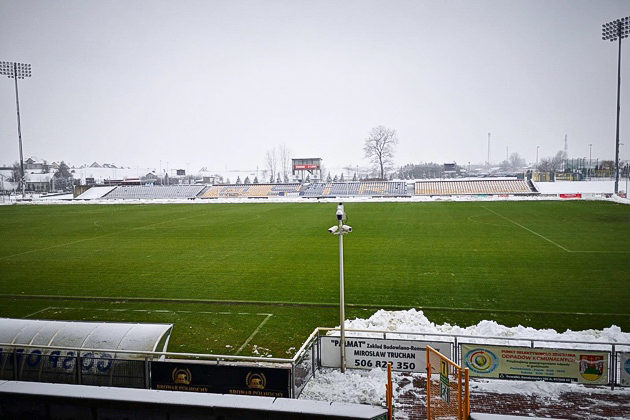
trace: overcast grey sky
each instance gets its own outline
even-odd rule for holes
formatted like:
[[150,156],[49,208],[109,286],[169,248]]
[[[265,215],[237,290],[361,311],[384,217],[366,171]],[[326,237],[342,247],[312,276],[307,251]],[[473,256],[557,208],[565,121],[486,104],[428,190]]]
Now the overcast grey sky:
[[[505,159],[506,147],[533,162],[539,144],[541,158],[562,149],[566,132],[571,157],[588,157],[589,143],[593,143],[593,157],[614,158],[617,44],[601,41],[601,23],[630,14],[630,1],[264,1],[18,1],[0,0],[0,59],[32,63],[33,77],[19,82],[25,155],[55,161],[64,160],[76,165],[95,161],[149,167],[167,166],[225,170],[263,168],[265,151],[284,142],[296,157],[322,157],[327,168],[364,164],[362,145],[370,129],[380,124],[397,129],[400,141],[395,158],[396,164],[427,161],[485,162],[488,131],[492,133],[491,159],[495,162]],[[13,81],[4,77],[0,81],[0,163],[10,163],[19,159]],[[630,158],[630,39],[623,44],[621,128],[622,158]]]

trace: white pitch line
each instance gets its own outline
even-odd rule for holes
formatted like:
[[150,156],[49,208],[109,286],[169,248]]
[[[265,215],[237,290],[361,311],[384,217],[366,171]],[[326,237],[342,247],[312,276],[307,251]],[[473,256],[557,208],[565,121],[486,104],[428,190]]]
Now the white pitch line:
[[273,316],[272,314],[268,314],[265,318],[258,326],[254,331],[247,339],[239,348],[235,354],[236,355],[238,355],[260,330],[269,319]]
[[488,211],[506,220],[539,237],[545,240],[566,252],[571,252],[570,250],[548,238],[522,225],[517,222],[512,220],[507,217],[500,214],[484,206],[480,206],[482,207]]
[[45,308],[27,315],[23,318],[28,318],[30,317],[46,311],[50,309],[53,309],[53,307],[49,307],[51,306]]
[[[442,311],[457,312],[457,311],[480,312],[521,313],[522,312],[512,309],[500,309],[465,307],[449,307],[425,306],[421,305],[417,306],[411,305],[407,306],[386,304],[382,305],[359,303],[345,303],[349,307],[371,309],[384,309],[399,310],[413,307],[419,309],[430,311]],[[113,299],[117,300],[127,301],[131,303],[154,298],[130,297],[117,297],[117,298],[93,296],[51,295],[26,295],[4,294],[0,293],[0,299],[13,298],[36,298],[52,300],[85,300],[104,301],[108,302]],[[601,316],[627,316],[627,313],[623,314],[594,312],[573,312],[551,311],[530,311],[530,313],[552,315],[578,315]],[[324,305],[329,306],[334,306],[339,304],[339,302],[330,303],[326,302],[298,302],[274,301],[250,302],[238,301],[237,304],[257,304],[261,305],[278,304],[290,304],[314,306]],[[186,299],[160,299],[160,301],[165,301],[177,303],[186,302]],[[70,307],[66,309],[102,310],[107,312],[108,309]],[[234,314],[231,312],[207,312],[211,313],[229,315]],[[608,252],[606,251],[568,251],[573,253],[576,252]],[[267,316],[267,313],[256,313],[255,315]],[[152,312],[148,310],[131,310],[133,311]],[[235,302],[221,301],[221,303],[233,303]],[[178,312],[192,312],[190,311],[175,311]],[[213,301],[208,301],[208,303],[216,303]],[[53,308],[64,309],[59,307],[50,307]],[[196,313],[205,313],[203,312],[193,312]]]
[[[202,311],[197,313],[207,314],[240,315],[252,315],[265,316],[265,317],[258,326],[240,347],[234,355],[238,355],[255,336],[273,315],[270,313],[245,313],[241,312],[237,313],[227,312],[218,312]],[[152,312],[147,310],[136,310],[112,308],[95,308],[73,307],[48,307],[27,316],[25,318],[50,309],[73,310],[83,310],[106,311],[114,311],[118,312],[127,311],[139,311]],[[160,310],[154,310],[154,312],[167,313],[177,313],[184,312],[189,313],[192,311],[182,311]]]
[[492,213],[534,234],[558,247],[569,253],[590,253],[613,254],[626,254],[630,253],[630,251],[614,250],[607,251],[599,250],[571,250],[536,232],[512,220],[507,217],[500,214],[484,206],[480,206]]
[[115,312],[122,312],[129,311],[133,312],[164,313],[187,313],[210,314],[233,315],[251,315],[264,316],[268,317],[274,315],[267,313],[245,313],[241,312],[237,313],[231,312],[202,311],[196,312],[185,310],[180,311],[166,310],[154,310],[138,309],[116,308],[97,308],[75,307],[50,307],[49,307],[28,315],[26,317],[35,315],[36,314],[50,309],[71,310],[77,310]]

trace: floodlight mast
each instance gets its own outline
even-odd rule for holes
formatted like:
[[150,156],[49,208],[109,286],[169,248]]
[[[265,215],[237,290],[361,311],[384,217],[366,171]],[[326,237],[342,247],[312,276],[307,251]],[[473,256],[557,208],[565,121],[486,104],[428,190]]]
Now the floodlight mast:
[[336,214],[338,225],[328,229],[329,233],[339,236],[339,255],[340,277],[340,364],[341,372],[345,373],[345,321],[344,271],[343,235],[347,234],[352,232],[352,227],[345,225],[346,216],[343,203],[339,203]]
[[17,114],[17,122],[19,146],[20,164],[20,181],[23,199],[25,196],[25,177],[23,157],[23,152],[21,130],[21,125],[19,105],[18,85],[17,80],[18,78],[23,79],[27,77],[31,77],[31,65],[29,64],[13,62],[0,62],[0,75],[5,75],[9,78],[13,78],[15,83],[16,106]]
[[613,42],[618,40],[618,69],[617,94],[616,134],[615,161],[615,183],[614,190],[615,194],[618,194],[619,175],[619,145],[620,141],[619,136],[620,106],[620,92],[621,78],[620,74],[621,70],[621,40],[628,37],[630,33],[630,17],[626,17],[602,24],[602,40],[608,40]]

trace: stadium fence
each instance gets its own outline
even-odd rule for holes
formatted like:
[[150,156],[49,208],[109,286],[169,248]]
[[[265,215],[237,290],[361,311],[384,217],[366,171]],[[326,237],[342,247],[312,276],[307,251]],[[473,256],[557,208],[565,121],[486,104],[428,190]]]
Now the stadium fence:
[[[93,349],[8,343],[0,343],[0,379],[39,382],[48,382],[135,388],[150,388],[152,384],[152,370],[161,363],[168,362],[180,363],[183,370],[213,366],[230,366],[236,368],[267,368],[280,370],[286,374],[287,382],[283,397],[298,398],[307,383],[322,366],[322,338],[333,336],[338,328],[316,328],[292,358],[255,357],[227,355],[165,352],[142,352],[130,350]],[[582,362],[595,369],[607,365],[606,377],[596,384],[608,386],[630,386],[625,370],[630,363],[630,343],[557,340],[523,337],[488,337],[438,333],[404,332],[346,329],[346,339],[367,338],[378,338],[386,340],[414,340],[420,343],[439,342],[451,350],[443,353],[456,364],[465,365],[466,350],[471,346],[478,347],[498,346],[502,349],[531,349],[535,351],[557,351],[588,352],[605,355],[605,360],[596,361],[587,358]],[[486,377],[474,373],[471,368],[471,376]],[[502,379],[529,379],[525,378],[505,377]],[[357,367],[370,370],[371,365]]]
[[[630,375],[630,342],[607,342],[560,340],[525,337],[476,336],[440,333],[405,332],[395,332],[380,330],[346,329],[346,340],[361,338],[379,338],[385,340],[414,340],[420,343],[437,342],[448,345],[451,351],[446,354],[455,364],[465,365],[466,350],[472,347],[487,347],[519,351],[523,349],[528,350],[546,352],[589,352],[597,354],[601,353],[606,354],[603,365],[608,367],[605,380],[591,385],[610,386],[613,390],[615,386],[630,387],[630,382],[622,379]],[[326,328],[320,327],[315,330],[318,338],[318,350],[319,358],[317,362],[318,368],[322,367],[321,348],[321,339],[336,333],[337,337],[340,330],[336,328]],[[500,379],[510,379],[537,380],[532,377],[515,378],[508,375],[501,375]],[[493,377],[477,374],[471,369],[471,377],[498,379]],[[585,358],[584,363],[596,366],[598,362]],[[358,369],[370,369],[374,366],[359,366]],[[554,380],[554,382],[571,382],[571,381]]]

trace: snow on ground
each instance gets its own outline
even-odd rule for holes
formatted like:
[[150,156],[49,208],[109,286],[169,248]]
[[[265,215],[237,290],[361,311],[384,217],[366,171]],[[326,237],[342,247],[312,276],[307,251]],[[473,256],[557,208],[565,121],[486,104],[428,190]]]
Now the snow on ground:
[[[523,326],[507,327],[494,321],[484,320],[472,326],[462,327],[446,323],[438,324],[431,322],[422,311],[413,309],[404,311],[390,311],[380,310],[367,319],[346,320],[345,328],[387,331],[395,338],[414,338],[403,333],[420,332],[427,334],[454,334],[460,336],[476,336],[537,339],[542,341],[551,340],[584,341],[597,343],[610,342],[630,344],[630,333],[623,332],[616,325],[600,330],[570,331],[558,332],[552,329],[537,329]],[[365,370],[348,369],[344,375],[338,369],[320,369],[306,386],[300,397],[306,399],[384,405],[385,395],[386,371],[381,369]],[[611,392],[609,388],[601,387],[587,387],[581,384],[473,379],[471,383],[471,392],[534,395],[547,399],[556,399],[565,393],[604,393]],[[413,390],[413,381],[409,382],[410,377],[425,377],[424,373],[404,374],[394,372],[393,377],[394,384],[399,384],[403,378],[407,378],[403,387],[394,386],[394,399]],[[630,398],[630,388],[618,388],[613,392],[621,393]],[[347,336],[369,336],[371,333],[347,331]],[[584,348],[584,344],[563,343],[564,347]],[[448,341],[448,337],[432,337],[436,339]],[[553,343],[558,346],[562,343]]]
[[318,400],[365,404],[378,405],[385,405],[385,385],[387,381],[387,376],[386,371],[381,369],[366,370],[356,370],[348,369],[345,373],[341,373],[339,369],[330,369],[322,368],[316,374],[308,383],[300,396],[300,399]]

